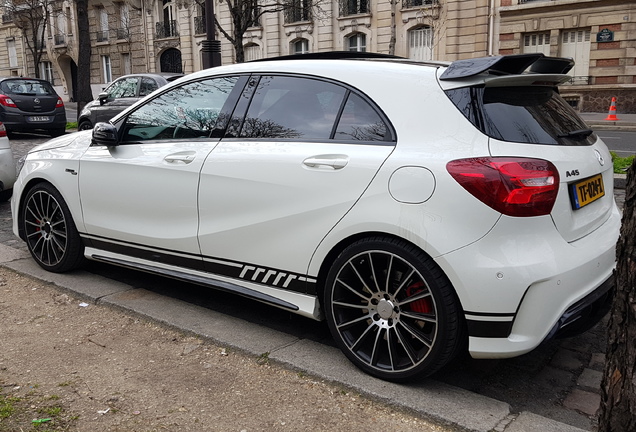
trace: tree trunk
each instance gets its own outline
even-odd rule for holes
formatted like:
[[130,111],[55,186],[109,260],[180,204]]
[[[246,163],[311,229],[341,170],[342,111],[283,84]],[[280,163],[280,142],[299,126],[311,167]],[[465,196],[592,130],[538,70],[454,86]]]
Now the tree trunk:
[[627,178],[626,194],[622,220],[621,235],[617,245],[616,292],[609,321],[606,363],[601,388],[601,408],[599,418],[599,432],[619,432],[636,431],[636,384],[635,380],[636,356],[636,163],[629,170]]
[[77,90],[76,94],[77,100],[77,113],[78,117],[84,106],[93,99],[90,83],[91,59],[91,53],[90,32],[88,14],[88,0],[76,0],[78,31],[78,44],[79,56],[77,64]]

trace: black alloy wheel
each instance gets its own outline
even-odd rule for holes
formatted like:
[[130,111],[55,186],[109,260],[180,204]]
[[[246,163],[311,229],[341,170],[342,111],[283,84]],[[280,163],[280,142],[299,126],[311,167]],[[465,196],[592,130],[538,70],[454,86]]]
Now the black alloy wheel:
[[58,191],[51,185],[47,183],[39,183],[28,191],[22,208],[20,222],[24,231],[28,248],[32,256],[42,268],[54,272],[64,272],[79,267],[84,259],[84,247],[76,228],[67,205]]
[[447,278],[430,257],[409,243],[391,238],[378,237],[360,240],[346,248],[335,261],[327,277],[323,302],[328,324],[338,346],[355,365],[367,373],[382,379],[399,382],[432,374],[450,361],[464,345],[463,323],[456,294]]

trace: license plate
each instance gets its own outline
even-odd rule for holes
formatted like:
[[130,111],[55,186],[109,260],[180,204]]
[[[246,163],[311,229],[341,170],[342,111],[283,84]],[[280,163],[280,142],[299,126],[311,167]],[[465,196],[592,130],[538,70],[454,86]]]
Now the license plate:
[[573,209],[579,209],[599,199],[605,195],[605,193],[602,175],[600,174],[570,185],[570,193]]
[[28,118],[30,122],[45,122],[49,121],[49,117],[47,116],[32,116]]

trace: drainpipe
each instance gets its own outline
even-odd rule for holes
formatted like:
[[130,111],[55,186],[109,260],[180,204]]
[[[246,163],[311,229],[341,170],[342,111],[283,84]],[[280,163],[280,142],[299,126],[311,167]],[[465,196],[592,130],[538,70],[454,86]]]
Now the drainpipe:
[[488,25],[489,29],[488,30],[489,34],[488,39],[488,54],[489,56],[493,55],[494,47],[494,29],[495,7],[495,0],[490,0],[489,11],[489,21]]

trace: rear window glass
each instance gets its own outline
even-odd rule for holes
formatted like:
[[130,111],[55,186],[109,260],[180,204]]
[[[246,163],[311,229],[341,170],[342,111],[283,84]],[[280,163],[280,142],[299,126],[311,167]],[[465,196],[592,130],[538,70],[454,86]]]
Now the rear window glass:
[[592,145],[597,139],[568,103],[564,101],[554,88],[537,86],[529,87],[471,87],[449,90],[445,92],[462,113],[478,128],[487,135],[496,139],[511,142],[552,145]]
[[55,91],[49,83],[45,81],[29,80],[19,79],[21,80],[5,80],[0,85],[4,93],[10,93],[18,95],[28,95],[43,96],[54,95]]

